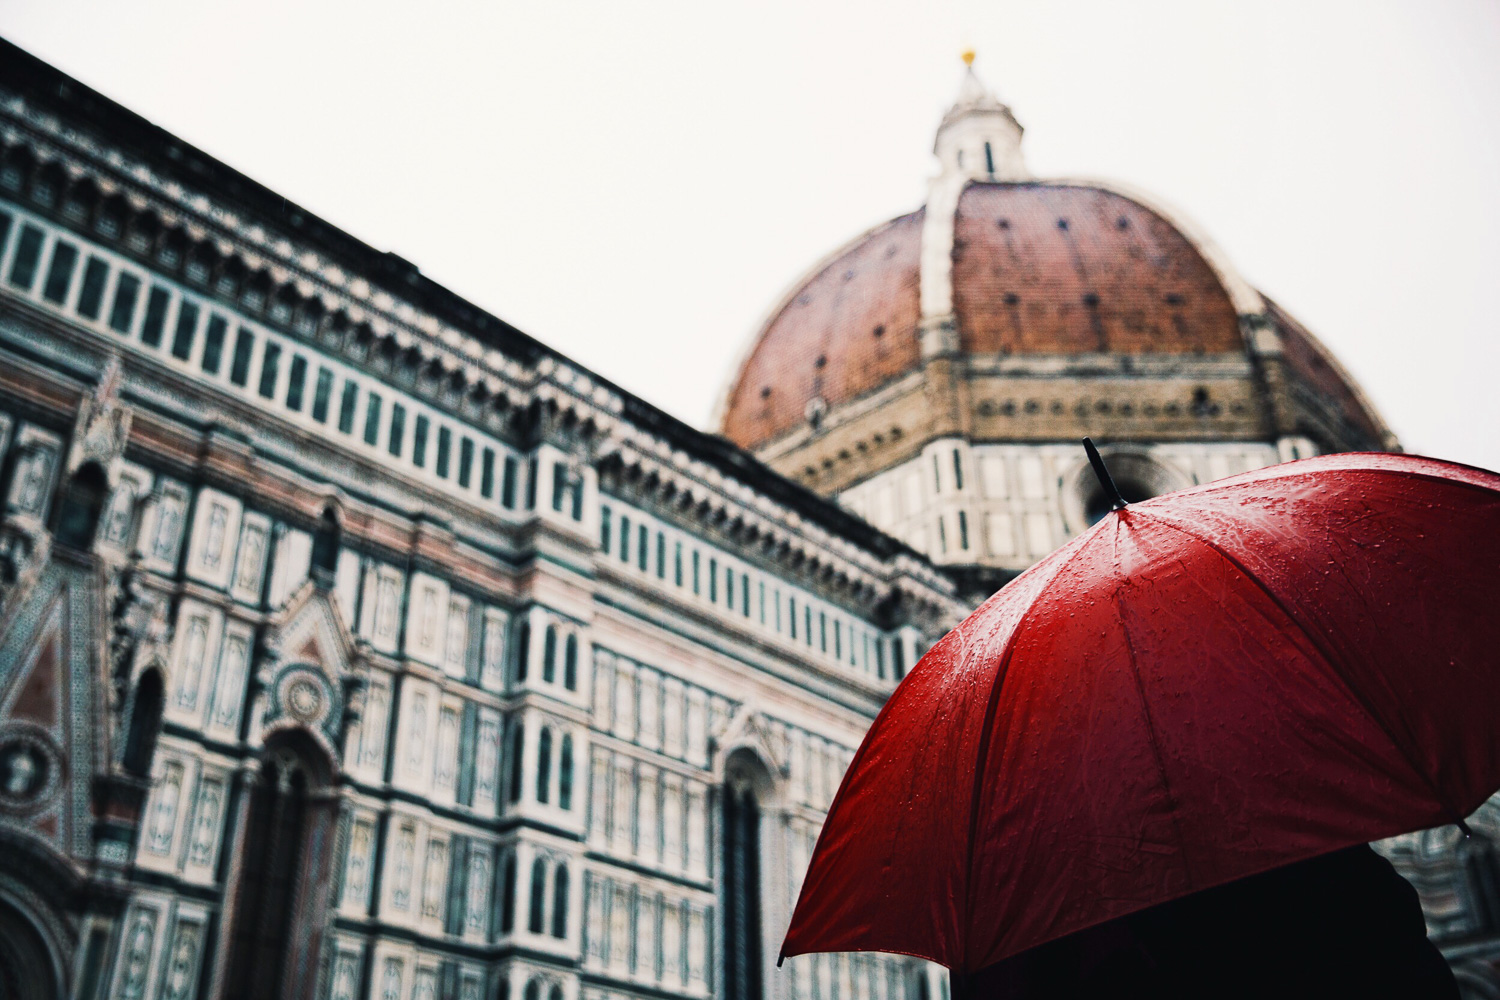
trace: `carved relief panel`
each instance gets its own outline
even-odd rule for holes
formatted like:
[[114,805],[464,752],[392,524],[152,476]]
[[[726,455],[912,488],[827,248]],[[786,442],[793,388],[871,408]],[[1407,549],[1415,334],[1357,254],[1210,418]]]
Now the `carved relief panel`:
[[242,507],[238,499],[214,489],[204,488],[198,491],[192,526],[186,570],[189,577],[216,588],[228,588],[234,568],[236,542],[239,538]]

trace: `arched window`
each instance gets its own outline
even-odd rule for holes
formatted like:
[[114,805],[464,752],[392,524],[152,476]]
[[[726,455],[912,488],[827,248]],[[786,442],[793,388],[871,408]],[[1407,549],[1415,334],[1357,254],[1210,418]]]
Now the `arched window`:
[[536,979],[532,979],[527,984],[524,990],[524,1000],[540,1000],[541,987],[540,981]]
[[570,691],[577,691],[577,685],[578,638],[575,633],[569,633],[566,638],[564,656],[564,687]]
[[560,512],[564,511],[564,503],[566,496],[568,484],[568,468],[561,462],[553,463],[552,506],[555,511]]
[[759,810],[755,791],[749,781],[735,777],[723,785],[722,835],[723,851],[724,991],[726,1000],[762,1000],[759,846]]
[[568,902],[569,894],[569,878],[566,866],[559,864],[556,869],[553,890],[553,905],[551,925],[551,933],[553,937],[563,939],[567,937]]
[[559,789],[558,806],[564,810],[570,810],[573,784],[573,743],[570,734],[564,734],[561,741],[559,760]]
[[311,553],[311,567],[314,574],[323,574],[330,583],[336,572],[341,540],[341,530],[332,508],[328,507],[324,511],[313,533]]
[[512,803],[520,800],[524,777],[522,767],[522,757],[524,745],[524,723],[519,719],[514,721],[511,731],[510,751],[509,753],[510,779],[509,798]]
[[545,932],[544,913],[546,865],[542,858],[536,858],[533,863],[531,873],[530,900],[528,928],[532,933],[541,934]]
[[132,707],[130,723],[122,760],[123,767],[129,774],[142,778],[149,776],[161,722],[164,700],[163,680],[159,670],[146,670],[138,681]]
[[514,852],[507,852],[503,863],[502,884],[500,906],[500,933],[504,935],[513,932],[514,926],[517,871]]
[[235,985],[235,995],[250,1000],[270,1000],[281,997],[285,972],[306,939],[307,928],[299,928],[297,916],[300,888],[309,874],[306,846],[318,840],[311,835],[321,813],[309,794],[321,782],[302,755],[284,748],[272,751],[250,785],[248,808],[233,914],[229,927],[227,981]]
[[544,727],[539,734],[536,786],[536,801],[544,804],[549,802],[551,767],[552,733],[550,729]]
[[70,480],[60,504],[54,539],[60,544],[79,549],[89,549],[92,545],[108,491],[107,480],[104,471],[97,462],[89,462],[80,467]]
[[510,996],[510,981],[506,978],[501,978],[498,984],[497,1000],[509,1000]]
[[545,683],[553,683],[555,679],[555,669],[557,640],[556,627],[548,625],[545,632],[542,674],[542,678]]
[[564,994],[560,984],[553,984],[550,991],[548,1000],[563,1000]]
[[529,645],[531,631],[529,623],[523,621],[519,627],[516,647],[517,651],[516,655],[515,678],[518,683],[526,680],[528,671]]

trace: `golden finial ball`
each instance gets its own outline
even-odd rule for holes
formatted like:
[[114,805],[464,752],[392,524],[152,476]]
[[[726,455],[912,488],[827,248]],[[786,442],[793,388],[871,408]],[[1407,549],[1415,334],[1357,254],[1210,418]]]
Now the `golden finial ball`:
[[961,57],[965,65],[971,67],[974,61],[976,53],[974,49],[969,48],[962,51]]

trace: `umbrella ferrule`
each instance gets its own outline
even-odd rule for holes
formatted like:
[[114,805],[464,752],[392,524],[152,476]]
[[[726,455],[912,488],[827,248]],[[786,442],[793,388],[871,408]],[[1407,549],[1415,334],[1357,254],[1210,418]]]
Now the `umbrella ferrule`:
[[1119,510],[1126,507],[1127,503],[1122,496],[1097,448],[1089,437],[1083,437],[1082,442],[1092,468],[1112,506],[1112,510]]

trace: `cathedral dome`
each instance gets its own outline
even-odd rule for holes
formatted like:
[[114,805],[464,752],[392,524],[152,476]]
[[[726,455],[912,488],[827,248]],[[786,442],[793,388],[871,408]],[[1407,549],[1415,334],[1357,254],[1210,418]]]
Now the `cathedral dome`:
[[[800,466],[780,460],[833,430],[917,392],[934,420],[898,420],[864,448],[910,433],[908,448],[949,432],[974,440],[1065,439],[1081,431],[1124,438],[1273,436],[1295,432],[1317,439],[1320,449],[1389,446],[1394,441],[1361,392],[1312,336],[1248,285],[1215,246],[1185,220],[1143,196],[1107,182],[1033,179],[1020,153],[1021,128],[1009,109],[984,88],[970,66],[955,104],[942,120],[934,150],[940,165],[925,206],[868,231],[814,266],[777,304],[754,336],[720,401],[720,433],[816,488],[837,490],[879,467],[855,461],[844,474],[829,471],[847,448]],[[1097,426],[1077,420],[998,424],[985,418],[1010,406],[1096,413],[1101,402],[1076,384],[1050,399],[1011,399],[996,380],[997,375],[1162,376],[1188,381],[1217,362],[1216,376],[1240,370],[1245,384],[1237,395],[1226,386],[1174,385],[1181,413],[1197,407],[1237,415],[1236,425]],[[957,392],[932,391],[934,372],[944,380]],[[1291,413],[1299,389],[1310,413]],[[975,411],[940,418],[932,408]],[[1286,413],[1272,413],[1277,391]]]
[[[1243,340],[1232,296],[1193,241],[1158,211],[1115,191],[1079,183],[973,181],[962,189],[954,220],[951,256],[952,310],[960,352],[975,354],[1221,354],[1243,350]],[[727,396],[722,431],[742,446],[755,448],[800,426],[820,409],[840,406],[922,367],[919,339],[922,234],[925,208],[869,231],[819,265],[787,295],[758,334]]]

